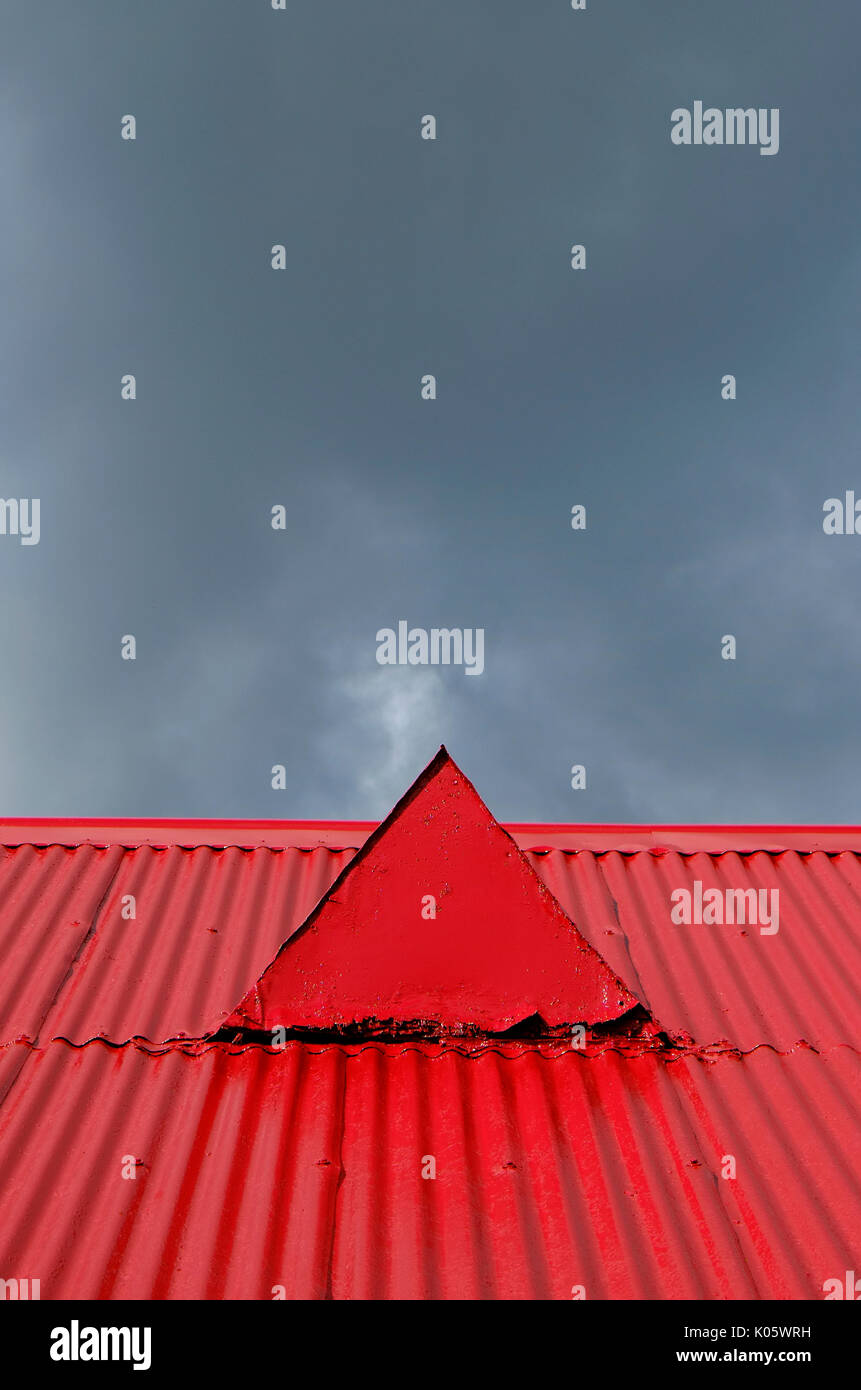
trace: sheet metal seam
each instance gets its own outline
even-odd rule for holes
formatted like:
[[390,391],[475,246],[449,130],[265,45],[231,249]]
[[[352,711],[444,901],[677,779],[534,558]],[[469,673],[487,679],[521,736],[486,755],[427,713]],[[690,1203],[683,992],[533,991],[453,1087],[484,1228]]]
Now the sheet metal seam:
[[34,1046],[38,1046],[43,1028],[56,1007],[75,970],[77,964],[96,930],[98,922],[123,863],[124,856],[122,850],[116,857],[116,861],[103,893],[95,907],[90,924],[79,942],[63,978],[59,983],[37,1026],[34,1042]]
[[372,1040],[351,1043],[311,1042],[291,1038],[282,1047],[253,1043],[230,1043],[218,1040],[180,1038],[157,1043],[138,1037],[118,1042],[102,1037],[93,1037],[80,1044],[60,1036],[38,1046],[27,1039],[19,1039],[0,1045],[0,1052],[19,1047],[29,1055],[47,1052],[52,1046],[63,1046],[77,1052],[101,1046],[115,1053],[132,1049],[144,1055],[160,1057],[174,1053],[196,1058],[218,1053],[227,1056],[238,1056],[250,1052],[274,1057],[298,1050],[312,1056],[336,1052],[351,1056],[374,1050],[392,1058],[414,1053],[435,1060],[454,1055],[476,1061],[487,1055],[495,1055],[505,1060],[516,1060],[525,1055],[538,1055],[547,1060],[558,1060],[572,1053],[587,1061],[595,1061],[612,1054],[626,1061],[637,1061],[651,1057],[668,1064],[692,1059],[710,1062],[726,1057],[742,1059],[764,1050],[780,1057],[789,1057],[804,1052],[823,1057],[844,1049],[861,1057],[861,1047],[847,1041],[818,1046],[801,1039],[790,1047],[779,1048],[770,1042],[762,1042],[748,1048],[727,1044],[693,1044],[689,1047],[625,1048],[610,1044],[587,1049],[538,1040],[505,1042],[500,1040],[471,1047],[455,1042],[416,1041],[400,1044]]

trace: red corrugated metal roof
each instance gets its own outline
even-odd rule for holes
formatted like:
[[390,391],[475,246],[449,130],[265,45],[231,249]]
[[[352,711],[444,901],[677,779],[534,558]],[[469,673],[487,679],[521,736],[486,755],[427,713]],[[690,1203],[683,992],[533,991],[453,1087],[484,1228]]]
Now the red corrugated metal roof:
[[[861,1065],[851,1049],[783,1056],[768,1049],[718,1059],[586,1058],[572,1051],[545,1058],[536,1047],[501,1044],[480,1056],[388,1044],[354,1048],[291,1044],[282,1054],[208,1046],[201,1056],[55,1043],[29,1055],[2,1107],[0,1271],[41,1280],[42,1298],[270,1298],[276,1284],[291,1298],[571,1298],[573,1285],[584,1285],[587,1298],[821,1298],[823,1282],[857,1266],[861,1197],[854,1159],[861,1143],[857,1104]],[[20,1047],[0,1052],[0,1071],[16,1067]],[[727,1153],[736,1159],[736,1180],[720,1177]],[[121,1177],[127,1154],[139,1162],[134,1181]],[[436,1178],[422,1178],[428,1155],[435,1158]]]
[[[92,845],[210,847],[269,848],[360,847],[380,823],[371,821],[267,820],[206,819],[26,818],[0,818],[0,845]],[[549,849],[629,852],[674,849],[681,853],[765,852],[778,853],[790,848],[802,854],[816,850],[831,853],[849,850],[861,852],[861,828],[854,826],[771,826],[588,824],[499,822],[521,848],[539,851]]]
[[[33,830],[30,844],[4,824],[0,875],[0,1278],[41,1278],[43,1297],[271,1297],[277,1283],[292,1297],[567,1297],[582,1283],[588,1297],[820,1298],[824,1281],[861,1266],[861,1186],[853,1175],[859,1143],[859,971],[861,967],[861,831],[797,830],[744,831],[547,828],[517,831],[530,862],[585,939],[673,1039],[639,1046],[615,1035],[590,1039],[585,1052],[561,1043],[488,1041],[341,1044],[289,1041],[284,1051],[208,1041],[341,873],[367,835],[343,845],[343,826],[290,825],[265,848],[207,848],[243,837],[242,827],[158,823],[166,849],[148,847],[127,822],[102,842],[80,825],[80,845]],[[676,925],[669,916],[674,891],[780,889],[779,927]],[[128,1155],[138,1161],[134,1181],[121,1176]],[[735,1158],[736,1177],[721,1176],[726,1154]],[[436,1161],[436,1178],[420,1175],[427,1156]],[[135,918],[122,916],[129,893],[136,899]]]
[[103,849],[19,846],[13,851],[0,852],[0,1044],[21,1036],[38,1041],[46,1023],[94,929],[103,897],[123,857],[119,848]]
[[[861,1049],[861,1013],[858,983],[861,978],[861,860],[857,853],[706,854],[564,854],[554,851],[535,863],[545,882],[591,943],[668,1031],[686,1033],[701,1045],[724,1041],[744,1051],[766,1043],[784,1051],[803,1041],[821,1048],[847,1043]],[[696,882],[723,890],[779,889],[779,930],[773,935],[762,934],[756,925],[675,925],[670,919],[672,893],[681,887],[693,893]]]
[[[280,852],[173,848],[159,851],[144,847],[126,851],[112,877],[105,879],[105,893],[95,925],[77,959],[45,1025],[51,1035],[82,1044],[97,1035],[120,1042],[137,1036],[155,1042],[178,1037],[200,1037],[218,1028],[252,982],[261,974],[285,939],[302,922],[353,852],[323,849],[307,852],[291,849]],[[123,917],[123,904],[130,894],[135,898],[135,919]],[[0,1034],[9,1036],[1,1023]]]
[[[353,856],[353,850],[153,850],[35,849],[23,846],[0,851],[0,1041],[60,1037],[79,1044],[99,1035],[120,1043],[136,1036],[156,1043],[176,1037],[200,1037],[217,1029]],[[861,864],[856,853],[691,856],[550,851],[528,858],[588,942],[665,1027],[706,1045],[724,1040],[744,1050],[765,1043],[785,1049],[803,1040],[818,1047],[847,1043],[861,1048],[857,982],[861,977]],[[744,926],[676,927],[668,920],[671,889],[697,881],[745,886],[780,885],[780,932],[768,938]],[[122,917],[123,898],[136,896],[137,915],[133,922]]]

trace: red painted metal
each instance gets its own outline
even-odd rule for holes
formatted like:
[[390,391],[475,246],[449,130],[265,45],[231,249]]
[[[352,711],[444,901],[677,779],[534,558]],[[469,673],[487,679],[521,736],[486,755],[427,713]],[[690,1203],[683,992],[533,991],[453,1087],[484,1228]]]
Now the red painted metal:
[[[278,825],[246,841],[248,823],[115,823],[103,841],[104,823],[3,825],[0,869],[0,1278],[41,1279],[42,1298],[271,1298],[277,1285],[291,1298],[567,1298],[581,1285],[588,1298],[822,1298],[824,1282],[861,1267],[861,1187],[854,1172],[860,1144],[861,1027],[856,983],[861,974],[861,833],[857,829],[537,827],[518,841],[549,893],[542,893],[499,828],[452,788],[454,817],[445,797],[405,835],[403,816],[356,861],[357,899],[330,895],[316,920],[318,945],[330,931],[352,937],[340,965],[360,963],[373,916],[358,929],[357,904],[408,906],[418,878],[439,878],[439,849],[465,834],[466,853],[449,852],[451,899],[465,895],[439,1005],[454,1009],[464,934],[478,933],[497,996],[513,963],[528,971],[543,959],[549,919],[535,905],[558,902],[584,939],[669,1031],[691,1038],[681,1048],[638,1052],[612,1036],[584,1053],[565,1045],[504,1042],[333,1045],[289,1042],[284,1050],[198,1041],[219,1027],[366,842],[368,826]],[[780,890],[780,931],[764,936],[753,926],[678,926],[670,920],[671,893],[695,885]],[[492,930],[484,904],[509,905],[498,876],[511,871],[525,908]],[[387,1018],[382,933],[364,985],[381,995],[374,1013]],[[545,996],[522,981],[517,1012]],[[397,885],[376,899],[358,875]]]
[[[78,1044],[100,1036],[119,1043],[137,1036],[153,1042],[208,1034],[218,1029],[352,858],[354,849],[153,849],[35,848],[24,845],[0,850],[0,1044],[19,1037],[66,1038]],[[861,977],[861,864],[855,851],[756,853],[621,853],[609,847],[603,854],[589,850],[528,853],[533,867],[585,939],[667,1030],[708,1046],[721,1041],[746,1050],[764,1043],[785,1050],[803,1041],[820,1048],[846,1043],[861,1048],[861,1019],[855,982]],[[744,927],[680,927],[670,922],[670,893],[698,880],[708,885],[780,889],[780,930],[772,937]],[[136,919],[122,916],[128,894],[136,896]]]
[[450,1029],[466,1025],[498,1033],[536,1014],[549,1025],[608,1022],[631,1010],[638,1002],[580,934],[511,839],[495,821],[470,782],[443,749],[345,869],[314,911],[232,1013],[227,1026],[270,1030],[276,1026],[325,1028],[383,1020],[399,1025],[432,1022]]
[[[300,820],[69,818],[12,818],[0,819],[0,845],[125,846],[238,848],[359,848],[380,823],[374,821]],[[643,850],[674,850],[680,853],[767,852],[861,852],[861,826],[712,825],[679,825],[595,824],[500,822],[521,849],[633,853]]]
[[[646,852],[631,855],[549,854],[533,861],[552,892],[592,944],[669,1032],[687,1034],[702,1046],[723,1041],[744,1051],[765,1044],[784,1050],[803,1042],[822,1048],[845,1044],[861,1048],[861,1011],[858,984],[861,974],[861,859],[854,853],[801,855],[788,850],[782,854],[656,855]],[[697,881],[710,888],[779,892],[779,931],[764,936],[756,925],[675,925],[671,919],[671,894],[680,887],[692,892]]]
[[[140,847],[131,851],[109,850],[113,862],[104,865],[87,914],[77,913],[82,923],[75,941],[77,956],[54,996],[43,1027],[43,1036],[62,1037],[79,1044],[99,1036],[118,1043],[135,1037],[153,1041],[200,1037],[217,1029],[233,1006],[272,959],[286,937],[302,922],[354,851],[313,850],[255,851]],[[33,1028],[22,1027],[25,1018],[37,1018],[51,970],[45,971],[60,943],[51,914],[34,897],[30,901],[28,972],[19,970],[14,978],[21,995],[9,1027],[0,986],[0,1042],[22,1034],[34,1038]],[[42,885],[46,905],[63,894],[65,878],[53,885],[47,862]],[[73,852],[56,849],[39,853],[77,859],[98,853],[87,848]],[[0,865],[32,851],[17,849],[0,854]],[[127,917],[129,898],[134,898],[134,918]]]
[[44,849],[22,846],[13,851],[0,851],[0,1044],[22,1037],[38,1041],[56,1000],[65,987],[83,951],[100,902],[121,859],[121,850],[86,848],[70,850],[57,846]]
[[10,818],[0,821],[0,844],[10,847],[21,845],[43,846],[116,845],[133,849],[145,845],[157,849],[179,847],[188,849],[203,846],[215,849],[228,847],[281,849],[292,848],[358,848],[377,826],[378,822],[266,820],[111,819],[73,818],[59,821],[52,818]]
[[[277,1285],[292,1299],[570,1299],[576,1285],[591,1299],[822,1299],[824,1282],[858,1267],[861,1196],[854,1160],[861,1144],[857,1099],[861,1062],[852,1049],[782,1056],[769,1049],[712,1060],[563,1054],[546,1058],[537,1048],[502,1043],[478,1058],[447,1049],[289,1045],[283,1054],[209,1046],[200,1056],[54,1043],[28,1056],[0,1109],[0,1276],[40,1278],[42,1298],[271,1298]],[[0,1052],[0,1076],[18,1064],[19,1047]],[[735,1158],[736,1178],[724,1179],[727,1154]],[[122,1177],[130,1155],[136,1179]]]

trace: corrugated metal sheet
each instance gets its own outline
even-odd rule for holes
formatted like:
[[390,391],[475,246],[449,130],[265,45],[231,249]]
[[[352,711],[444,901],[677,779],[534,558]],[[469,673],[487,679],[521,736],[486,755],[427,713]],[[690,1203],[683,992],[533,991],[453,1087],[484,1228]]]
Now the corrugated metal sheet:
[[[121,1042],[137,1036],[155,1042],[177,1037],[199,1037],[216,1029],[353,855],[353,850],[179,849],[35,849],[25,846],[0,851],[0,935],[7,964],[0,976],[0,1043],[22,1036],[64,1037],[79,1044],[98,1036]],[[135,919],[123,915],[129,894],[135,898]]]
[[[200,1036],[217,1028],[353,856],[353,849],[269,850],[34,848],[0,849],[0,946],[5,964],[0,976],[0,1043],[22,1036],[63,1037],[78,1044],[100,1035],[118,1043],[137,1036],[151,1041]],[[766,855],[608,852],[552,850],[528,855],[538,873],[586,938],[665,1027],[707,1045],[724,1040],[744,1050],[766,1043],[784,1050],[802,1040],[821,1048],[847,1042],[861,1048],[861,862],[855,852]],[[670,893],[697,880],[714,887],[780,887],[780,928],[776,936],[761,936],[755,927],[681,927],[670,922]],[[137,900],[136,920],[123,919],[123,898],[131,892]]]
[[[861,1267],[861,1185],[859,1181],[861,1044],[857,981],[861,976],[861,832],[767,830],[758,851],[752,831],[613,829],[539,828],[521,839],[536,870],[583,936],[676,1041],[597,1036],[584,1053],[557,1041],[331,1045],[289,1042],[285,1050],[207,1042],[366,840],[343,845],[339,828],[294,824],[240,850],[241,826],[178,826],[160,849],[115,823],[103,844],[81,823],[73,846],[10,833],[0,867],[0,1279],[40,1279],[43,1298],[271,1298],[277,1285],[291,1298],[569,1298],[580,1285],[588,1298],[822,1298],[824,1282]],[[756,926],[681,926],[671,920],[671,894],[698,883],[719,889],[779,889],[780,931],[764,936]],[[362,938],[358,918],[350,929],[357,952]]]
[[0,1044],[22,1036],[34,1040],[39,1039],[56,999],[62,992],[96,922],[98,910],[123,854],[119,848],[103,849],[22,846],[12,851],[0,851]]
[[[56,1043],[28,1056],[0,1110],[0,1274],[41,1279],[42,1298],[271,1298],[276,1284],[292,1299],[571,1298],[575,1284],[590,1298],[823,1298],[823,1282],[858,1267],[861,1191],[854,1161],[861,1139],[857,1105],[861,1060],[847,1047],[820,1057],[809,1051],[682,1059],[545,1056],[537,1048],[501,1044],[478,1058],[433,1048],[288,1046],[284,1053],[210,1046],[200,1056]],[[15,1067],[20,1047],[0,1052],[0,1070]],[[737,1177],[722,1178],[726,1154],[735,1156]],[[121,1176],[129,1155],[138,1161],[134,1180]],[[428,1156],[435,1158],[436,1178],[424,1179]]]
[[[224,820],[81,818],[13,818],[0,819],[0,845],[80,845],[137,847],[143,845],[154,847],[278,848],[359,848],[380,823],[368,821]],[[799,853],[861,851],[861,827],[771,826],[585,824],[529,823],[503,823],[503,827],[521,848],[631,852],[646,849],[684,853],[764,852],[777,854],[791,848]]]
[[[353,852],[324,849],[245,852],[237,849],[154,850],[145,848],[125,852],[93,933],[50,1018],[51,1035],[80,1043],[98,1035],[120,1042],[136,1036],[155,1041],[178,1037],[198,1037],[215,1030],[272,958],[286,937],[302,922]],[[135,897],[135,920],[124,919],[122,904],[129,893]]]
[[[767,1043],[784,1051],[801,1040],[823,1048],[846,1042],[861,1048],[861,862],[857,853],[705,854],[569,854],[553,851],[533,858],[537,871],[585,936],[667,1030],[686,1033],[702,1045],[723,1041],[745,1050]],[[776,935],[762,935],[756,925],[676,925],[670,920],[671,893],[680,887],[692,892],[694,881],[719,889],[779,889],[779,929]]]

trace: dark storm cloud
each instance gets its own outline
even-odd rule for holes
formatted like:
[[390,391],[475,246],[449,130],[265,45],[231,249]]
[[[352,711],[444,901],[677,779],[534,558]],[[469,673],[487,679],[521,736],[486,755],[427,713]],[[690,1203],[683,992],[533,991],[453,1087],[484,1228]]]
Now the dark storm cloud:
[[[4,812],[13,814],[374,817],[383,814],[443,740],[499,815],[509,819],[858,821],[855,693],[861,676],[857,538],[822,535],[822,501],[861,484],[858,454],[858,8],[853,3],[600,3],[576,14],[555,3],[303,4],[275,14],[264,0],[63,5],[14,2],[3,7],[0,160],[3,181],[0,493],[43,500],[40,545],[0,537]],[[461,669],[378,667],[375,633],[398,622],[486,629],[486,674],[470,681]],[[780,107],[780,150],[673,147],[669,114],[700,99],[717,106]],[[588,530],[575,534],[567,520],[574,502],[588,506]],[[569,270],[571,243],[587,245],[588,270]],[[569,790],[573,762],[588,766],[588,791]],[[419,140],[419,117],[437,115],[438,141]],[[119,400],[122,373],[137,374],[138,400]],[[738,375],[738,401],[719,399],[723,373]],[[269,269],[269,247],[287,245],[287,272]],[[424,372],[437,374],[438,400],[418,399]],[[269,789],[272,764],[287,764],[287,792]],[[737,662],[719,660],[723,633],[738,637]],[[122,634],[138,637],[138,661],[120,661]],[[287,532],[269,529],[269,508],[287,506]],[[118,138],[125,112],[139,121],[135,144]]]

